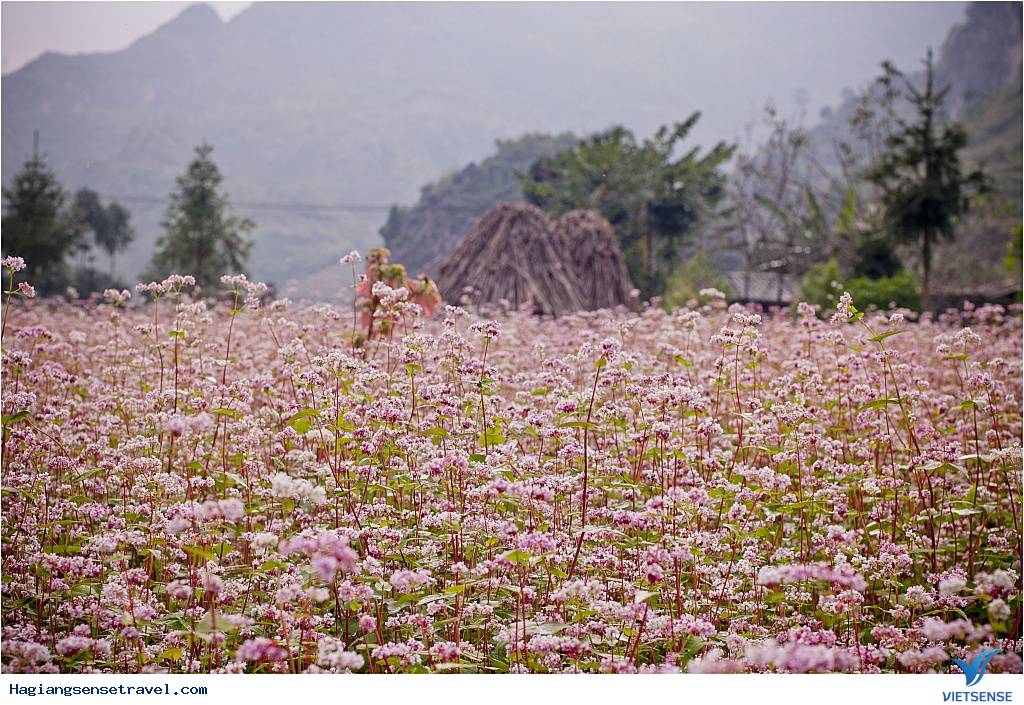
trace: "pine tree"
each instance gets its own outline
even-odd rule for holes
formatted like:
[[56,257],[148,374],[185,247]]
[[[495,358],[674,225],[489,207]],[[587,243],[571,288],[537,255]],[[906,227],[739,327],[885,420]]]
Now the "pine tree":
[[4,212],[2,217],[3,255],[21,256],[28,264],[27,273],[41,294],[59,293],[71,281],[67,257],[85,245],[80,228],[65,205],[66,194],[53,171],[49,168],[42,156],[37,154],[30,159],[14,177],[10,187],[3,189]]
[[896,113],[894,128],[885,139],[884,149],[875,163],[868,171],[868,177],[880,189],[886,230],[894,242],[919,244],[922,274],[922,304],[926,311],[930,306],[930,277],[933,247],[939,240],[954,239],[956,225],[968,208],[971,197],[986,188],[986,179],[980,171],[964,172],[959,155],[967,142],[967,133],[961,124],[943,121],[942,105],[949,88],[935,89],[931,54],[929,50],[925,63],[924,85],[920,89],[889,64],[883,65],[884,73],[879,82],[889,88],[898,78],[904,84],[913,114],[909,120]]
[[157,242],[158,250],[153,259],[150,273],[153,278],[161,278],[171,273],[190,274],[195,277],[198,286],[209,292],[216,291],[221,274],[247,273],[246,264],[252,245],[245,235],[256,226],[251,220],[234,216],[227,195],[221,189],[222,175],[210,156],[213,148],[205,142],[195,149],[195,157],[184,174],[176,180],[176,189],[171,195],[171,202],[162,225],[165,231]]

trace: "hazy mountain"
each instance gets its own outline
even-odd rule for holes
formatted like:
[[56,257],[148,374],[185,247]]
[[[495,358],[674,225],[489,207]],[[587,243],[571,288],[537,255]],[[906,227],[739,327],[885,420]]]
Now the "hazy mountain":
[[969,163],[985,165],[997,188],[1019,202],[1021,197],[1022,179],[1022,18],[1020,2],[1000,3],[974,3],[968,7],[966,21],[953,29],[943,46],[938,71],[939,79],[952,87],[949,100],[955,116],[964,121],[971,138],[965,157]]
[[89,184],[105,195],[118,195],[132,209],[139,232],[137,244],[122,261],[132,275],[141,269],[151,254],[167,194],[201,139],[211,142],[239,211],[258,222],[253,274],[282,283],[289,279],[329,281],[339,253],[375,242],[390,203],[413,201],[421,185],[488,153],[496,138],[513,138],[529,131],[584,133],[621,122],[642,135],[700,108],[705,114],[693,137],[704,143],[737,137],[763,100],[772,96],[785,103],[799,93],[812,110],[837,99],[840,87],[865,81],[883,56],[905,65],[941,39],[963,11],[963,3],[765,4],[597,4],[257,3],[225,24],[208,6],[197,5],[121,52],[74,56],[47,54],[3,78],[2,171],[5,183],[30,153],[33,129],[40,130],[42,147],[69,189]]
[[955,116],[959,116],[980,101],[1021,82],[1022,57],[1022,18],[1020,2],[977,2],[968,6],[965,21],[955,26],[943,44],[937,67],[937,75],[941,82],[953,86],[948,100]]

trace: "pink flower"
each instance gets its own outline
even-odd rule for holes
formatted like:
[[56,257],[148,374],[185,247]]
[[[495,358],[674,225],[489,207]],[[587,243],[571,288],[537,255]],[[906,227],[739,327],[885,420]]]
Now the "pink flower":
[[22,270],[26,267],[24,259],[20,257],[8,256],[0,260],[0,266],[7,269],[12,272],[17,272]]
[[236,652],[236,660],[241,663],[284,661],[288,654],[287,650],[271,639],[260,637],[247,640],[239,646]]
[[426,569],[411,570],[401,569],[396,571],[391,575],[390,580],[391,585],[397,590],[401,592],[412,592],[420,588],[435,582]]
[[360,630],[364,632],[371,632],[376,630],[377,625],[377,621],[375,617],[368,615],[361,615],[358,624]]

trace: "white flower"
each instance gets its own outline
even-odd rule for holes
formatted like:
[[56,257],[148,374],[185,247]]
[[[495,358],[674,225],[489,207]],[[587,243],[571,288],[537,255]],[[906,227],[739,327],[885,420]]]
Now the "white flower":
[[836,313],[830,319],[830,323],[834,325],[850,320],[857,311],[853,306],[852,297],[847,291],[844,291],[836,308]]
[[269,548],[274,547],[279,543],[279,538],[276,534],[269,532],[260,532],[251,540],[251,545],[258,548]]
[[326,501],[326,490],[322,487],[304,479],[298,478],[293,478],[285,473],[277,473],[271,479],[271,495],[276,498],[281,499],[287,498],[308,501],[316,505],[323,505]]
[[324,637],[318,643],[318,649],[317,664],[323,667],[334,668],[342,671],[359,669],[365,664],[362,656],[354,652],[345,650],[345,644],[341,640],[331,637]]
[[952,576],[941,581],[940,582],[938,588],[941,595],[950,596],[960,592],[966,587],[966,582],[963,578],[956,576]]
[[987,609],[989,617],[991,622],[1005,622],[1011,617],[1011,609],[1004,600],[998,598],[991,601]]

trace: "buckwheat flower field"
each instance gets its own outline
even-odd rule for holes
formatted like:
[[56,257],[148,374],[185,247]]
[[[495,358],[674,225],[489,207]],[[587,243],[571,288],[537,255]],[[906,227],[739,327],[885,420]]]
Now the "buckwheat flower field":
[[689,309],[581,313],[550,320],[515,311],[484,319],[450,306],[428,318],[403,289],[374,286],[380,331],[357,345],[353,308],[269,301],[262,286],[232,276],[218,301],[191,298],[188,276],[89,302],[47,301],[13,289],[3,313],[3,667],[6,672],[516,673],[533,672],[949,672],[951,659],[998,647],[990,672],[1021,672],[1021,321],[1019,307],[982,306],[925,318],[859,313],[846,298],[833,316],[809,309],[763,316],[715,298]]

